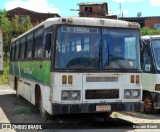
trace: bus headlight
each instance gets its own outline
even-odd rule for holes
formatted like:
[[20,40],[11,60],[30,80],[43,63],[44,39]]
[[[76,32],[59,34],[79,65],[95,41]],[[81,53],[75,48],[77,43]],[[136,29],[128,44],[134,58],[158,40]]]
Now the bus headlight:
[[131,95],[130,91],[128,90],[124,92],[124,94],[125,98],[129,98]]
[[72,92],[72,98],[74,99],[78,98],[79,93],[76,91],[74,92]]
[[134,98],[138,97],[139,93],[138,91],[133,91],[132,95],[134,96],[132,97],[136,97]]
[[135,99],[140,98],[140,90],[138,89],[126,89],[124,92],[124,98],[127,99]]
[[80,100],[80,94],[81,96],[80,91],[81,90],[62,90],[61,95],[61,100]]
[[64,98],[68,98],[69,96],[69,92],[66,91],[62,93],[62,97]]

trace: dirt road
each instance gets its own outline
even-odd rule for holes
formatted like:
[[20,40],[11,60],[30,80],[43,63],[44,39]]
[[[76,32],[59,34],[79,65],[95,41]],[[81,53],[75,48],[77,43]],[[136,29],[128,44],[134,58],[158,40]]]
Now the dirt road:
[[24,99],[22,98],[18,100],[16,97],[15,91],[13,90],[8,86],[0,86],[0,112],[5,114],[0,114],[0,116],[4,116],[1,118],[0,119],[0,123],[9,123],[7,122],[16,123],[28,123],[28,120],[31,123],[39,123],[44,122],[40,116],[38,110],[34,108],[31,104]]

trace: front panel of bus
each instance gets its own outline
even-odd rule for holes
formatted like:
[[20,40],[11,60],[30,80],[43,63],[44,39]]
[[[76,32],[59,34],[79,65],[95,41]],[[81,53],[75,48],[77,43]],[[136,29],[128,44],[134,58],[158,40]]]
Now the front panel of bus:
[[53,109],[59,109],[61,113],[92,112],[111,111],[115,110],[116,111],[134,111],[141,110],[141,106],[142,94],[140,75],[139,38],[139,31],[136,29],[124,29],[91,27],[69,26],[63,25],[57,27],[55,41],[55,46],[53,46],[54,53],[52,57],[52,66],[51,81],[52,87],[51,100],[53,104]]
[[142,81],[143,89],[152,92],[160,92],[160,37],[153,37],[149,39],[143,39],[143,45],[144,43],[142,54],[142,62],[141,60],[143,73],[142,76]]

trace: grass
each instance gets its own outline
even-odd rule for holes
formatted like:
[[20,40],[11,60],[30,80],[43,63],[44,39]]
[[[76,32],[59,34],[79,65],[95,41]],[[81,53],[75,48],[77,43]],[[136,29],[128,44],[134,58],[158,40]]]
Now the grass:
[[32,109],[29,107],[23,106],[18,107],[14,108],[12,114],[15,115],[25,114],[30,115],[32,114]]
[[9,79],[8,81],[9,77],[9,60],[4,60],[3,63],[3,75],[0,75],[0,85],[5,85],[9,83]]
[[113,112],[112,115],[113,117],[118,118],[119,117],[119,113],[117,112]]

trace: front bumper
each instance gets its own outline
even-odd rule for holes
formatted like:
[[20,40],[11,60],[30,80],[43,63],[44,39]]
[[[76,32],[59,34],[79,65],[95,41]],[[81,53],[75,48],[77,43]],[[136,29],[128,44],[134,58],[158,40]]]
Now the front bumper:
[[107,105],[110,105],[111,107],[111,111],[100,111],[103,112],[122,111],[143,111],[144,107],[143,109],[143,102],[132,102],[128,103],[98,103],[90,104],[92,103],[88,104],[52,104],[52,108],[53,114],[64,114],[81,113],[97,113],[96,108],[97,104],[99,106]]

